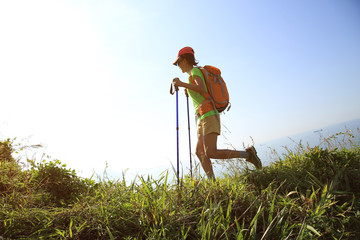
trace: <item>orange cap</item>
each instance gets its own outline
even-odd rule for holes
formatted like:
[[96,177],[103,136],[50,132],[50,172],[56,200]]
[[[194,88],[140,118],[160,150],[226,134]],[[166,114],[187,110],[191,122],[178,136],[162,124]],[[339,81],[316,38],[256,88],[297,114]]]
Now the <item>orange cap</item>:
[[174,63],[172,64],[177,65],[177,63],[181,55],[183,55],[189,53],[194,55],[194,50],[190,47],[185,47],[183,48],[179,51],[176,59]]

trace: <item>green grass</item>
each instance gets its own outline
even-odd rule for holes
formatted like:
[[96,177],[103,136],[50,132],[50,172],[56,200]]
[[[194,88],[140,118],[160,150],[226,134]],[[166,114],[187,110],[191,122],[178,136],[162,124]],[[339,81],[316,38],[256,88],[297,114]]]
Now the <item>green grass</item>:
[[136,182],[128,183],[123,179],[115,180],[102,179],[98,181],[78,177],[74,171],[69,169],[58,160],[37,162],[29,160],[29,168],[22,167],[19,159],[13,159],[14,152],[21,148],[10,139],[0,142],[0,239],[197,239],[360,239],[360,148],[358,144],[343,145],[345,140],[354,143],[352,134],[348,132],[324,139],[326,146],[310,148],[299,145],[298,149],[288,151],[288,153],[260,171],[233,165],[226,176],[214,183],[203,179],[192,179],[185,175],[179,184],[165,172],[156,178],[150,177],[140,177]]

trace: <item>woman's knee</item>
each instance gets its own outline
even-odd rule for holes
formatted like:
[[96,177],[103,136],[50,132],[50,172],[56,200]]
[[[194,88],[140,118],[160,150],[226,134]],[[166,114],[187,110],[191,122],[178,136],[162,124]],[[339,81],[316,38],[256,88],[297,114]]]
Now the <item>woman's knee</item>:
[[196,154],[198,158],[202,161],[202,160],[205,155],[203,140],[203,139],[202,135],[198,135],[198,139],[196,147]]
[[198,158],[202,161],[202,160],[205,155],[205,153],[202,148],[196,148],[196,154]]

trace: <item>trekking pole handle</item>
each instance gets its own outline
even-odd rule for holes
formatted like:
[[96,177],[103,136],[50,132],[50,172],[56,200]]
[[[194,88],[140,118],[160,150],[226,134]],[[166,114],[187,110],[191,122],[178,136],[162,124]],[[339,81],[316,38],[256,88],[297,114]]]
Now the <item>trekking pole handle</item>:
[[176,90],[176,93],[179,89],[179,87],[178,86],[174,86],[174,84],[172,81],[170,89],[170,93],[172,96],[175,92]]

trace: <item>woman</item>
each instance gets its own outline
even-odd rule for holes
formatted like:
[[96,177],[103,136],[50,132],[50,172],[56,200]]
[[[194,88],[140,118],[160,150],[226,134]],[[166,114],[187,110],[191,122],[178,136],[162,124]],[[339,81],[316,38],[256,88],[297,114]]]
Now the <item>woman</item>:
[[173,85],[179,87],[185,88],[193,102],[199,122],[197,132],[198,139],[196,149],[196,154],[200,161],[203,168],[209,179],[215,180],[215,178],[210,158],[217,159],[244,158],[248,161],[255,165],[256,168],[261,169],[262,165],[254,147],[253,146],[248,148],[244,151],[240,151],[225,149],[217,149],[217,138],[220,133],[220,116],[210,103],[206,103],[204,95],[207,93],[207,89],[202,72],[196,67],[198,63],[195,61],[194,50],[190,47],[184,47],[179,52],[177,58],[173,64],[179,67],[183,73],[189,73],[189,79],[188,83],[183,82],[178,78],[173,78]]

